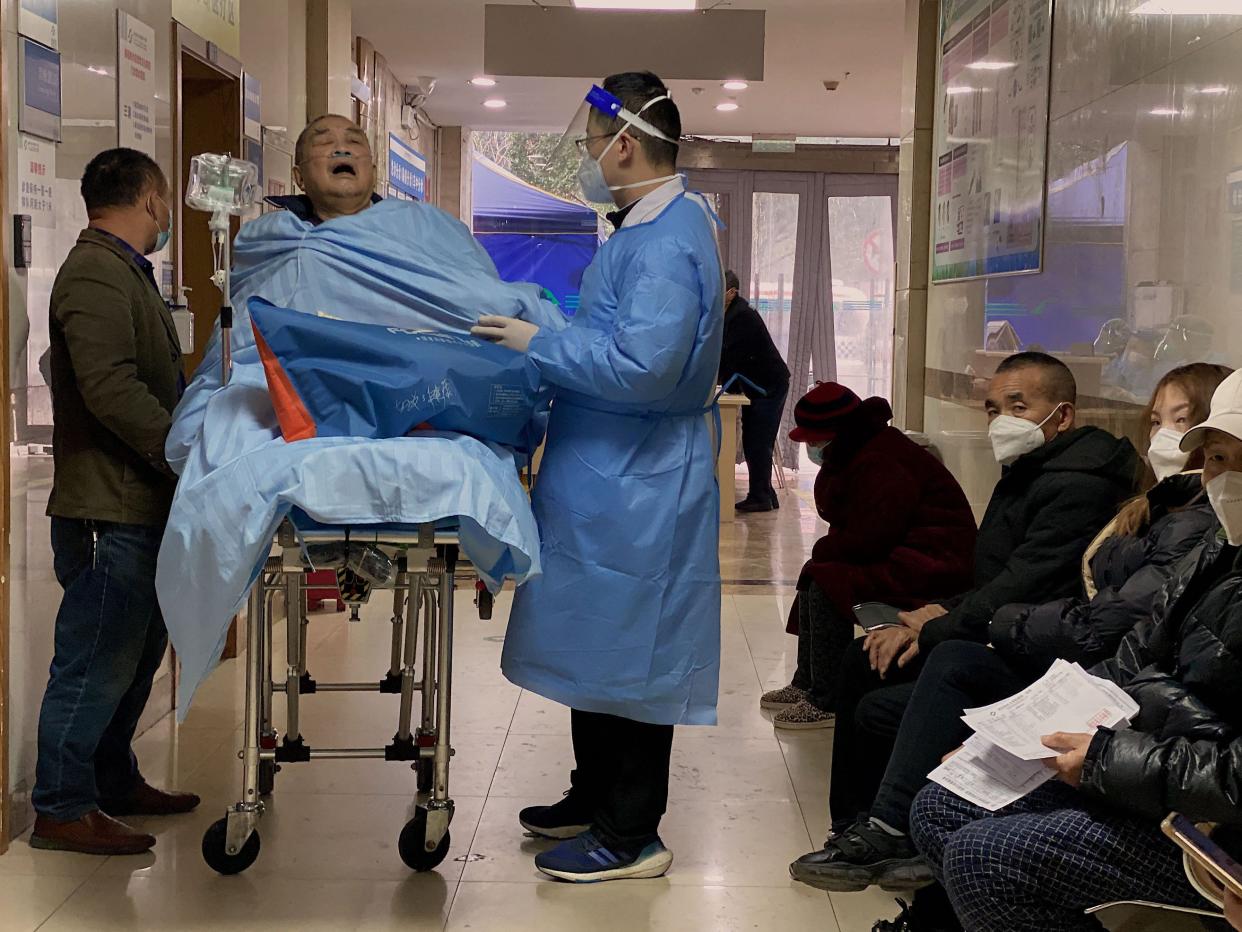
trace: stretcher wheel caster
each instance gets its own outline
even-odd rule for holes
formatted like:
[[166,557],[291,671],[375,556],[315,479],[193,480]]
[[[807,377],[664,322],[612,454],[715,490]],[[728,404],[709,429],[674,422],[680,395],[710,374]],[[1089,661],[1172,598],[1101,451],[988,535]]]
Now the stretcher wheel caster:
[[399,836],[398,847],[402,861],[411,869],[418,872],[426,872],[434,869],[446,858],[450,845],[450,834],[447,830],[434,850],[427,851],[426,844],[427,815],[425,811],[420,809],[416,814],[405,826]]
[[242,872],[254,863],[260,853],[260,840],[258,832],[254,831],[236,854],[229,855],[226,850],[227,828],[227,819],[223,818],[209,826],[202,839],[202,855],[208,866],[222,875],[230,875]]
[[278,769],[275,761],[263,760],[259,762],[258,779],[258,791],[261,796],[270,796],[274,790],[275,775]]
[[485,621],[492,620],[494,607],[494,597],[481,580],[476,585],[476,597],[475,602],[478,609],[478,614],[480,619]]

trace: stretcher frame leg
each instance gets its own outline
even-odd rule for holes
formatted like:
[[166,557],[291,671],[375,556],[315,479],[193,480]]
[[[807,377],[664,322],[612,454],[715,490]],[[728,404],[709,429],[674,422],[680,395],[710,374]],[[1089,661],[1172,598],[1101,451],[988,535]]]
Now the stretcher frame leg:
[[450,761],[452,755],[450,736],[455,556],[450,548],[449,559],[435,568],[439,570],[439,618],[438,643],[436,651],[436,730],[432,794],[427,806],[426,835],[424,844],[427,851],[434,851],[446,834],[453,815],[453,803],[448,794]]
[[300,572],[285,574],[286,606],[286,642],[287,646],[285,691],[287,711],[284,741],[285,745],[301,743],[300,720],[300,706],[301,680],[303,667],[302,652],[305,641],[304,631],[303,576]]
[[388,678],[396,678],[402,674],[403,652],[402,648],[406,601],[410,585],[410,574],[404,570],[398,574],[394,595],[393,613],[391,618],[392,632],[389,673]]
[[422,705],[421,734],[434,735],[436,722],[435,711],[435,661],[437,650],[437,644],[435,636],[435,592],[429,587],[422,587],[423,656],[422,661],[422,686],[421,691]]
[[[417,612],[411,622],[405,625],[404,647],[399,661],[401,682],[400,705],[397,738],[403,742],[412,738],[413,696],[416,687],[417,671],[416,665],[418,634]],[[415,574],[409,581],[409,604],[415,606],[421,602],[423,582],[421,574]],[[401,630],[394,622],[394,632]]]
[[263,652],[265,620],[264,586],[260,578],[250,593],[247,627],[247,649],[248,655],[245,700],[245,731],[243,751],[243,798],[228,811],[224,853],[232,857],[238,856],[255,830],[263,809],[258,790],[260,754],[259,742],[263,669]]

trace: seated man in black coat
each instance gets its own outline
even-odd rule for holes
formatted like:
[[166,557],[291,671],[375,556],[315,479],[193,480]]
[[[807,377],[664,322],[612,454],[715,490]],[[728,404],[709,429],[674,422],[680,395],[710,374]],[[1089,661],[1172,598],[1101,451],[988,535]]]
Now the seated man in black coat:
[[768,512],[780,506],[771,482],[774,447],[779,431],[789,387],[790,371],[773,341],[761,316],[740,294],[738,276],[731,270],[725,273],[725,318],[719,381],[723,386],[736,376],[740,376],[730,390],[745,393],[751,404],[742,409],[742,443],[749,474],[748,496],[736,506],[739,513]]
[[[832,837],[823,850],[809,853],[790,866],[794,878],[822,887],[827,875],[838,876],[843,861],[871,871],[882,871],[889,861],[903,862],[916,857],[910,839],[896,827],[879,824],[867,816],[885,771],[902,716],[926,657],[937,644],[955,638],[987,643],[991,618],[1002,605],[1072,596],[1081,586],[1080,561],[1088,545],[1133,490],[1139,463],[1132,444],[1095,427],[1075,427],[1076,386],[1071,372],[1061,361],[1042,353],[1021,353],[1002,361],[990,385],[986,404],[994,453],[1003,468],[977,535],[974,588],[962,595],[900,616],[905,626],[885,629],[856,640],[842,661],[834,736],[830,801]],[[867,886],[849,871],[857,889]]]

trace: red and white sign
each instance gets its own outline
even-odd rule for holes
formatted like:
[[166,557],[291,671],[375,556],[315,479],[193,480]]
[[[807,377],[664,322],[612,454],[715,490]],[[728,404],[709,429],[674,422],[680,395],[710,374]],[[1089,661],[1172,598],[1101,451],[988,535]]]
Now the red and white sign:
[[155,142],[154,90],[155,30],[124,11],[118,11],[117,112],[118,139],[120,146],[135,149],[154,157],[156,149]]

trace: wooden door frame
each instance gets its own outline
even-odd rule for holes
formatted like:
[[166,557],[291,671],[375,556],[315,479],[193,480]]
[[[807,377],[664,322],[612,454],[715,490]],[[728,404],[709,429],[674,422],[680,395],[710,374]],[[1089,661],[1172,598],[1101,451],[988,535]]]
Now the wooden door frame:
[[[11,424],[9,354],[9,267],[12,239],[8,219],[10,212],[5,210],[5,223],[0,225],[0,300],[0,388],[3,392],[4,417],[0,419],[0,452],[3,456],[3,465],[0,469],[0,522],[4,531],[0,536],[0,855],[7,851],[11,826],[10,798],[9,725],[11,700],[9,671],[10,591],[9,576],[10,564],[9,541],[11,528],[10,503],[11,464],[10,459],[10,428]],[[0,119],[0,192],[7,198],[7,160],[6,119]],[[0,80],[0,114],[9,115],[8,87],[7,80]],[[0,42],[7,35],[6,4],[0,4]]]
[[[243,70],[241,62],[176,20],[170,25],[170,123],[172,142],[172,164],[169,182],[173,192],[174,229],[186,230],[183,213],[186,209],[184,198],[187,179],[184,167],[185,150],[182,117],[184,106],[182,89],[184,76],[183,56],[188,55],[203,65],[220,73],[222,77],[236,79],[238,99],[236,134],[239,150],[230,154],[241,158],[240,147],[242,143],[244,114],[243,97]],[[184,282],[184,241],[182,235],[176,235],[173,246],[173,293],[179,295]],[[180,668],[173,648],[171,669],[173,704],[175,708],[179,682]],[[236,656],[236,622],[230,627],[223,658]],[[234,236],[238,226],[234,220]]]

